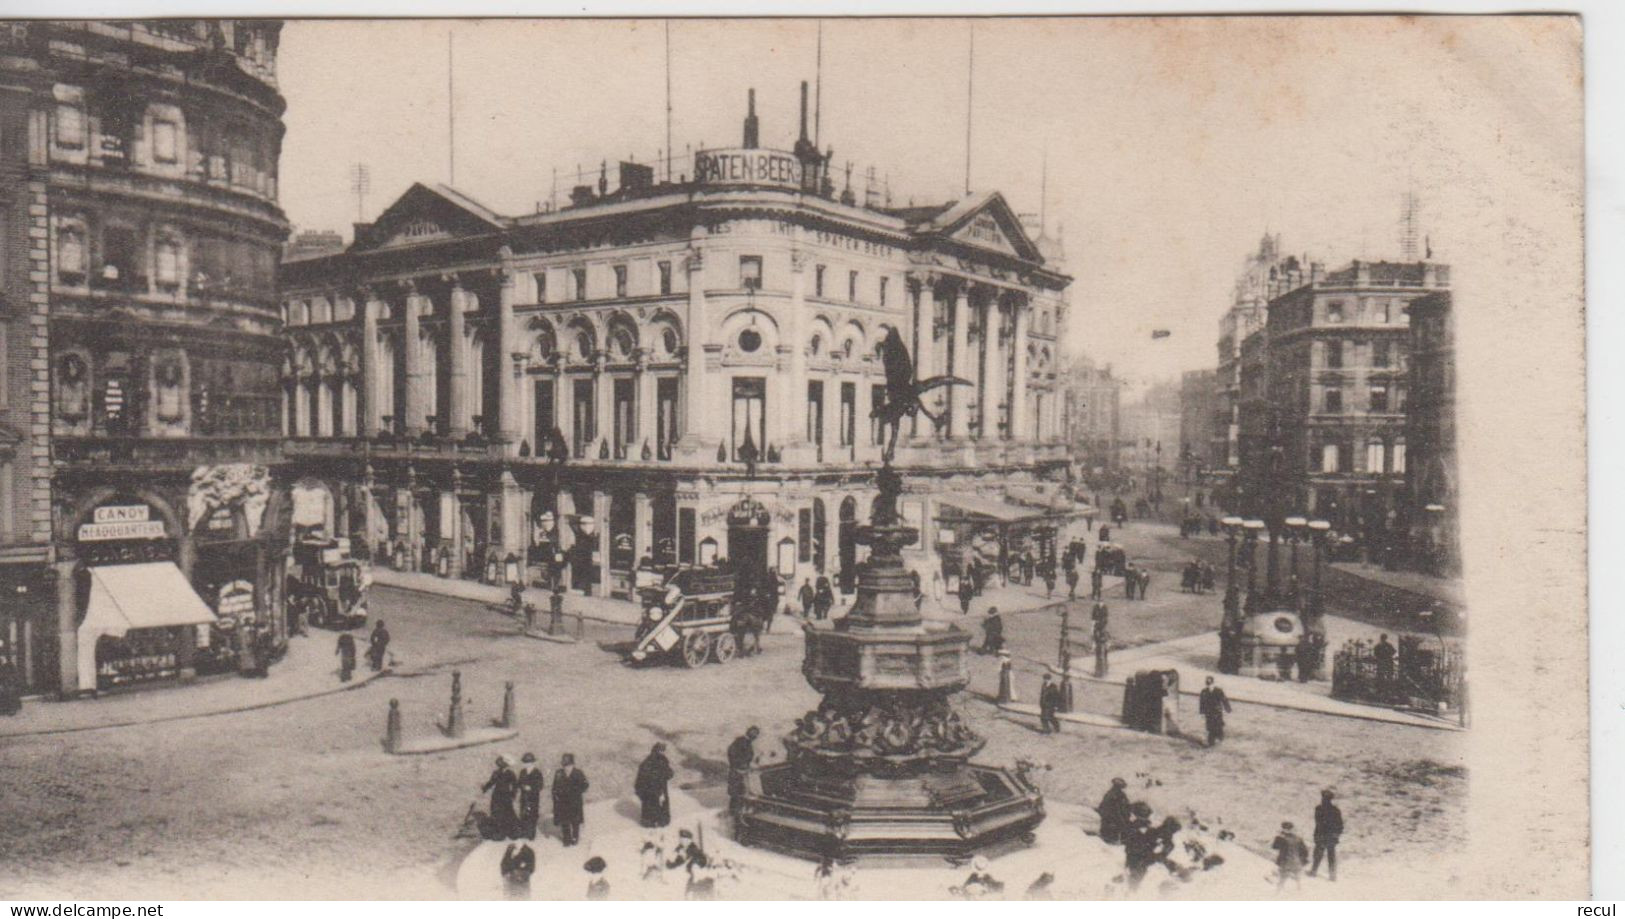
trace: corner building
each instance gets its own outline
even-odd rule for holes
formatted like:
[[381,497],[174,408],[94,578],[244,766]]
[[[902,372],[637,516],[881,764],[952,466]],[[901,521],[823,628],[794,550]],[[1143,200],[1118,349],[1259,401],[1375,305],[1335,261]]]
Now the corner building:
[[99,691],[229,669],[243,625],[282,631],[277,571],[287,548],[287,492],[277,488],[279,374],[283,350],[274,274],[287,226],[276,199],[284,104],[274,76],[281,23],[267,20],[155,21],[33,21],[0,24],[0,161],[7,176],[4,283],[0,327],[0,651],[27,691]]
[[914,355],[920,378],[951,372],[974,384],[934,390],[928,401],[945,415],[940,429],[923,417],[905,423],[896,458],[909,486],[903,513],[923,534],[909,561],[925,575],[947,547],[936,523],[944,499],[1001,496],[1006,484],[1065,475],[1056,375],[1069,279],[998,193],[924,207],[862,206],[849,191],[835,195],[823,156],[803,137],[793,153],[756,148],[753,116],[741,149],[700,151],[677,181],[655,182],[648,167],[622,163],[614,192],[606,168],[595,186],[577,187],[567,208],[516,217],[499,215],[451,189],[413,185],[343,252],[284,263],[281,282],[290,357],[284,378],[284,413],[297,486],[321,494],[322,524],[363,541],[377,558],[402,567],[493,580],[560,562],[572,589],[625,596],[637,560],[703,564],[728,555],[727,512],[748,496],[766,506],[772,520],[767,563],[792,588],[823,573],[850,591],[882,446],[871,410],[884,391],[879,342],[895,326]]

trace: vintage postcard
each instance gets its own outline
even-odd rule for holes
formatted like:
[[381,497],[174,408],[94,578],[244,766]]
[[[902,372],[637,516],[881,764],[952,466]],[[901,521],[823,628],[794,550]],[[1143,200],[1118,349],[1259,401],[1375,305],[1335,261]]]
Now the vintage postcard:
[[1589,891],[1581,23],[1557,15],[746,19],[175,19],[0,22],[0,851],[0,897],[15,899],[1204,899],[1579,898]]

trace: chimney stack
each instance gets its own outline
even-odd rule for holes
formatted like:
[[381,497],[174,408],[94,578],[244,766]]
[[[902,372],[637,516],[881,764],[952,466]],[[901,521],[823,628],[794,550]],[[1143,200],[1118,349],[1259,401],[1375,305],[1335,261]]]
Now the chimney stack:
[[800,84],[800,115],[799,142],[804,143],[808,141],[808,83],[804,79]]
[[754,87],[748,90],[748,112],[744,122],[743,148],[754,149],[758,147],[758,120],[755,113],[754,94]]

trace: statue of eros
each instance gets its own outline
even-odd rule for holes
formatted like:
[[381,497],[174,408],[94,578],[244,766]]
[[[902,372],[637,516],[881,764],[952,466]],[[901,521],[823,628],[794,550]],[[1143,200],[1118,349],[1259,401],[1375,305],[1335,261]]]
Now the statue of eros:
[[957,385],[972,385],[968,380],[952,375],[939,375],[922,381],[915,379],[915,372],[911,357],[896,328],[886,325],[886,336],[880,346],[886,381],[884,401],[872,408],[871,417],[879,419],[881,426],[890,428],[883,454],[883,464],[889,466],[893,459],[900,428],[903,418],[923,414],[937,427],[942,423],[942,418],[926,409],[920,399],[924,394],[939,387]]

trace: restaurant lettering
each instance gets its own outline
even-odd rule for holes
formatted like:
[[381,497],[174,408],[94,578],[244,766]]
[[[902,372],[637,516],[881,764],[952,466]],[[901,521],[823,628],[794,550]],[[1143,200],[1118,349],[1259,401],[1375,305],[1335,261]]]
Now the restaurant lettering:
[[695,154],[695,178],[698,183],[709,185],[743,184],[778,185],[799,189],[802,183],[802,164],[790,153],[750,149],[725,149],[699,152]]

